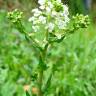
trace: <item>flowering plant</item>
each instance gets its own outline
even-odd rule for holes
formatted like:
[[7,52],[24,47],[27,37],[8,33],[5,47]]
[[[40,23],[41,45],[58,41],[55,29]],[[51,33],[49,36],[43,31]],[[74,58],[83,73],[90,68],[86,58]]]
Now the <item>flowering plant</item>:
[[[54,73],[56,69],[56,65],[55,68],[53,64],[52,68],[51,73],[46,82],[47,83],[43,82],[44,77],[44,73],[49,67],[48,68],[47,57],[47,52],[50,50],[48,49],[53,47],[51,45],[55,43],[59,43],[63,41],[64,38],[68,35],[73,33],[77,30],[81,28],[86,28],[89,24],[89,17],[81,14],[79,15],[78,13],[76,16],[70,17],[69,16],[68,6],[63,4],[61,1],[62,0],[38,0],[39,6],[40,4],[39,8],[33,9],[32,12],[33,16],[29,18],[29,22],[32,22],[32,33],[30,34],[26,32],[25,28],[22,23],[22,12],[21,12],[17,10],[12,11],[14,12],[9,12],[8,15],[8,17],[14,25],[19,31],[25,35],[27,41],[30,42],[31,40],[32,46],[33,46],[37,49],[39,49],[35,51],[38,52],[39,52],[39,63],[37,69],[38,69],[37,73],[37,77],[35,78],[35,82],[37,86],[38,91],[36,92],[38,93],[32,93],[35,94],[37,96],[44,96],[48,88],[51,84],[51,79],[54,74]],[[41,33],[40,34],[38,38],[37,33]],[[40,39],[40,35],[42,38],[43,39]],[[41,36],[42,34],[43,36]]]

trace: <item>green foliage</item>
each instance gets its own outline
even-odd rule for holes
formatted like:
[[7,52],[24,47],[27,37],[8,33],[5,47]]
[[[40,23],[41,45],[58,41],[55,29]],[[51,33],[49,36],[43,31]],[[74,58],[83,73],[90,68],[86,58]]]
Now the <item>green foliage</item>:
[[26,91],[26,96],[30,96],[30,93],[29,95],[28,91]]
[[74,0],[76,1],[72,0],[68,0],[69,2],[70,12],[73,14],[78,14],[76,13],[83,14],[84,14],[85,10],[84,8],[84,4],[83,0]]

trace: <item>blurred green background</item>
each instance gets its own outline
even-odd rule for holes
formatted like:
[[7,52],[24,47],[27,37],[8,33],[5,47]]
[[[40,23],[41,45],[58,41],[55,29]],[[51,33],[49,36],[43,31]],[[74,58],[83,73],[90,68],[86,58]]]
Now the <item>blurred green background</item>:
[[[54,48],[49,52],[49,56],[48,60],[49,64],[56,64],[57,67],[58,65],[58,70],[55,74],[54,78],[52,80],[52,88],[51,88],[48,96],[55,96],[54,92],[59,92],[59,95],[55,95],[58,96],[96,96],[96,10],[96,1],[94,0],[91,3],[89,7],[89,5],[87,6],[84,0],[62,0],[63,3],[68,4],[70,12],[71,15],[75,15],[76,13],[89,14],[90,18],[91,18],[91,22],[90,26],[86,29],[77,31],[75,34],[68,37],[62,43],[57,45],[56,47],[54,44]],[[0,0],[0,96],[25,96],[24,87],[26,85],[32,84],[32,76],[34,71],[34,67],[38,64],[38,59],[36,58],[38,55],[34,50],[34,48],[28,44],[27,43],[23,35],[18,32],[18,30],[14,29],[9,23],[6,16],[7,12],[12,10],[16,8],[23,11],[25,19],[24,18],[24,23],[26,26],[27,31],[31,32],[31,25],[27,22],[28,19],[31,15],[31,10],[37,6],[38,6],[38,0]],[[47,72],[46,77],[46,79],[48,74]]]

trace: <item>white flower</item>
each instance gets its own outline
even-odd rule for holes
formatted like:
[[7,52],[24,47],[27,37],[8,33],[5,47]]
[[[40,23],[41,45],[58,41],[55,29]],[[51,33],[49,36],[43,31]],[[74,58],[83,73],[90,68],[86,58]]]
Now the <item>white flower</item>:
[[29,22],[34,21],[35,21],[35,18],[34,17],[30,17],[28,20]]
[[49,13],[51,12],[51,8],[50,7],[46,7],[46,12]]
[[37,8],[35,9],[32,10],[32,11],[34,14],[34,16],[39,16],[42,12]]
[[34,16],[38,16],[42,13],[39,12],[38,13],[34,13]]
[[46,27],[50,33],[51,32],[54,30],[55,25],[53,23],[49,23],[47,27]]
[[56,11],[52,11],[52,17],[56,16],[57,14],[57,12]]
[[[33,27],[31,28],[33,28],[35,32],[37,32],[41,24],[43,24],[44,28],[45,31],[45,29],[48,30],[50,32],[51,32],[56,29],[56,32],[55,33],[60,30],[65,29],[70,19],[69,18],[69,14],[68,7],[67,5],[63,5],[63,3],[61,3],[61,0],[38,0],[38,2],[40,5],[40,7],[32,10],[33,14],[33,17],[29,18],[30,23],[32,20]],[[59,3],[61,7],[62,5],[63,10],[62,11],[58,11],[58,13],[55,8],[57,3],[57,7]],[[61,36],[57,37],[60,38],[60,37]],[[55,1],[55,5],[54,3]]]
[[53,4],[49,1],[47,2],[49,7],[52,9],[53,8]]
[[31,11],[33,12],[38,12],[39,10],[40,9],[36,8]]
[[44,5],[46,1],[47,0],[38,0],[38,2],[40,5]]
[[63,15],[66,14],[64,15],[69,15],[69,13],[67,5],[63,5],[63,10],[64,8]]
[[58,28],[60,29],[64,29],[66,26],[66,22],[65,22],[61,20],[59,20],[58,23]]
[[43,5],[42,4],[39,8],[43,10],[45,9],[45,6]]
[[46,22],[46,17],[42,16],[39,16],[39,21],[43,24],[47,23]]
[[61,0],[57,0],[57,2],[61,3]]
[[68,23],[70,20],[68,16],[65,16],[64,19],[65,23]]

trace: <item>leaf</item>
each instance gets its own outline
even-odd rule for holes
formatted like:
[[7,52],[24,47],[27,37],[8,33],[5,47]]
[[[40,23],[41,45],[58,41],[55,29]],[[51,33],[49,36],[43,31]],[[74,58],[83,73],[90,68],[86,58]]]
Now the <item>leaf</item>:
[[52,33],[49,33],[49,36],[52,37],[58,37],[54,34]]
[[26,96],[30,96],[30,93],[29,95],[28,91],[26,91]]
[[59,43],[62,42],[65,37],[65,36],[64,34],[61,38],[56,40],[55,42]]
[[53,72],[53,70],[48,78],[46,84],[45,82],[45,87],[43,91],[45,92],[48,91],[49,87],[50,88],[52,78]]
[[48,67],[42,59],[41,55],[39,58],[39,66],[38,66],[40,70],[46,70]]
[[48,41],[51,43],[55,42],[59,43],[62,42],[65,37],[65,35],[63,35],[59,40],[57,37],[53,38],[53,41],[52,39]]

